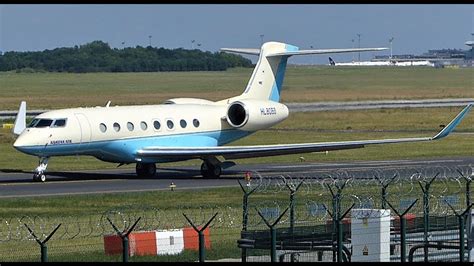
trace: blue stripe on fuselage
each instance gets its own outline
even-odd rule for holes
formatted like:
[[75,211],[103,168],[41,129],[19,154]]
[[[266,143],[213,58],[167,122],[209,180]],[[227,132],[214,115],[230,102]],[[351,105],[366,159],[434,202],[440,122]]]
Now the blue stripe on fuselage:
[[[230,130],[216,131],[158,136],[113,140],[101,141],[97,141],[81,144],[71,144],[53,145],[43,146],[45,145],[15,147],[19,150],[25,153],[37,156],[55,156],[80,155],[90,155],[105,161],[121,163],[132,163],[137,161],[136,152],[145,147],[159,146],[168,147],[211,147],[220,146],[231,142],[251,134],[251,132],[232,129]],[[170,161],[163,157],[160,161],[153,160],[153,162],[163,162]]]

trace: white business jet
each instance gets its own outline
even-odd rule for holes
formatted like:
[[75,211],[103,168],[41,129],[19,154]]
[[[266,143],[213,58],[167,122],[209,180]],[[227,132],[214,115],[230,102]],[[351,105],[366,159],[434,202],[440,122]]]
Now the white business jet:
[[185,98],[170,99],[159,105],[123,106],[110,106],[110,102],[102,107],[64,109],[45,112],[35,117],[30,124],[26,126],[26,102],[21,102],[13,131],[18,137],[13,145],[19,151],[39,157],[39,166],[34,170],[33,180],[44,182],[48,159],[53,156],[88,155],[107,162],[122,164],[136,163],[136,172],[139,177],[150,177],[156,174],[156,163],[180,161],[192,159],[202,159],[201,174],[205,177],[219,177],[224,169],[236,164],[228,159],[256,157],[362,148],[367,145],[438,140],[448,135],[469,111],[471,105],[467,106],[456,118],[435,136],[431,137],[313,143],[247,146],[222,146],[260,130],[268,128],[281,122],[289,116],[288,107],[279,102],[287,61],[290,56],[297,55],[322,54],[371,51],[380,51],[388,48],[329,49],[319,50],[301,50],[297,47],[280,42],[267,42],[259,49],[239,49],[225,48],[221,51],[254,55],[258,55],[259,59],[245,90],[241,95],[215,102],[203,99]]

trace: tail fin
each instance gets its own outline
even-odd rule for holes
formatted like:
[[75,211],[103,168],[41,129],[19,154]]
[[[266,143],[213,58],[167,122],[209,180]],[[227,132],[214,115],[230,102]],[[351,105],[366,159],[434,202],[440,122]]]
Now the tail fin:
[[357,52],[366,51],[376,51],[385,50],[388,48],[368,48],[346,49],[331,49],[309,50],[299,50],[299,48],[295,46],[278,42],[268,42],[263,44],[260,50],[256,49],[222,48],[221,51],[255,55],[259,55],[258,61],[250,79],[244,92],[239,96],[232,98],[236,100],[247,99],[269,100],[279,102],[283,82],[288,58],[293,55],[325,54],[332,53]]
[[259,55],[258,61],[244,92],[237,98],[242,99],[252,99],[269,100],[279,102],[281,90],[287,63],[288,55],[268,56],[277,53],[283,53],[293,51],[298,51],[299,47],[277,42],[268,42],[263,44],[259,52],[257,49],[236,49],[224,48],[220,50],[231,52]]

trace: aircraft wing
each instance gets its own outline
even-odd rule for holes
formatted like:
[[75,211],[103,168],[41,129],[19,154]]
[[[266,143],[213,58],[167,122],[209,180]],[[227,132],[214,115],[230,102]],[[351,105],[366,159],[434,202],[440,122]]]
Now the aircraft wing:
[[472,104],[469,104],[446,126],[437,134],[432,137],[404,138],[392,139],[370,140],[345,141],[335,142],[310,143],[292,144],[265,145],[243,146],[196,147],[147,147],[142,149],[137,152],[138,157],[153,157],[192,158],[203,158],[211,156],[222,156],[227,159],[249,158],[302,153],[329,151],[337,150],[363,148],[368,145],[425,141],[438,140],[449,135],[471,109]]

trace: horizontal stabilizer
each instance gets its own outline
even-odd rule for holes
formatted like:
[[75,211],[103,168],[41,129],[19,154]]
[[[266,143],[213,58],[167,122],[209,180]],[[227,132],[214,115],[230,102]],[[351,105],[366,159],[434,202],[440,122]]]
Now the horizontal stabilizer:
[[[266,57],[284,56],[301,55],[322,54],[341,53],[356,52],[379,51],[387,50],[389,48],[352,48],[350,49],[321,49],[303,50],[289,51],[273,53],[267,54]],[[235,53],[255,55],[259,55],[261,51],[260,49],[244,48],[221,48],[221,51],[226,52],[231,52]]]
[[375,51],[379,51],[386,50],[389,48],[355,48],[351,49],[325,49],[303,50],[292,51],[280,52],[267,55],[267,57],[280,56],[304,55],[317,54],[324,54],[339,53],[358,52]]
[[220,50],[224,52],[230,52],[243,54],[258,55],[259,55],[260,51],[260,49],[244,48],[221,48]]

